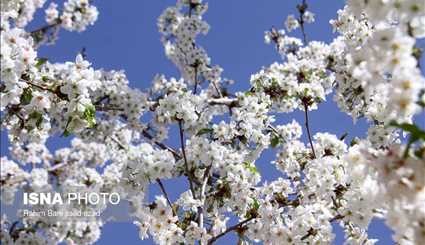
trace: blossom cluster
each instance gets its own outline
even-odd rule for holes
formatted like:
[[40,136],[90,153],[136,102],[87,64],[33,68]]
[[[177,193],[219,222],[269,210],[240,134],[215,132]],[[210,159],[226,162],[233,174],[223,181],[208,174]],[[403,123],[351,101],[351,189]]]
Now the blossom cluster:
[[283,63],[275,63],[255,74],[251,76],[251,81],[252,91],[263,92],[270,96],[273,102],[273,106],[277,111],[286,112],[291,112],[297,109],[304,110],[311,110],[316,109],[320,103],[326,100],[326,96],[332,92],[333,84],[335,80],[333,65],[330,60],[341,51],[339,47],[321,42],[315,41],[307,42],[305,35],[304,24],[314,22],[314,14],[307,10],[307,5],[302,4],[297,6],[301,16],[297,19],[292,15],[289,15],[285,23],[286,27],[289,32],[301,26],[303,36],[303,40],[292,36],[288,36],[283,29],[278,30],[274,28],[265,32],[265,42],[269,43],[273,42],[283,59]]
[[[297,5],[298,15],[289,15],[285,22],[286,30],[273,28],[265,32],[265,42],[274,44],[282,59],[251,75],[249,90],[231,93],[226,80],[221,77],[222,68],[213,64],[206,50],[196,43],[197,36],[208,32],[209,26],[203,17],[209,5],[201,0],[180,0],[161,14],[157,23],[166,55],[180,69],[179,77],[154,76],[151,87],[142,91],[131,87],[124,71],[95,69],[82,51],[73,61],[54,63],[38,56],[37,49],[47,41],[54,41],[58,30],[83,31],[98,18],[97,8],[88,0],[66,0],[61,9],[54,1],[45,10],[46,26],[29,32],[25,29],[37,9],[43,7],[45,1],[1,1],[1,128],[8,133],[10,155],[0,157],[1,204],[14,205],[20,192],[97,193],[120,193],[121,199],[131,207],[128,216],[138,228],[140,239],[152,238],[156,244],[212,244],[232,232],[236,233],[240,244],[331,244],[335,239],[334,225],[339,225],[344,232],[346,244],[373,244],[378,240],[369,238],[368,229],[373,219],[383,219],[394,232],[393,239],[397,244],[424,244],[425,161],[425,131],[411,122],[416,118],[423,119],[425,79],[419,66],[417,39],[424,37],[425,7],[423,1],[414,0],[360,1],[349,0],[330,25],[338,34],[331,42],[307,41],[308,25],[316,19],[305,0]],[[19,209],[16,218],[1,216],[0,240],[2,244],[93,244],[100,238],[102,225],[108,221],[100,216],[77,219],[68,217],[26,216]],[[308,115],[332,94],[341,110],[355,119],[365,117],[369,124],[366,136],[348,141],[347,134],[339,137],[329,132],[312,132]],[[42,210],[94,211],[105,214],[109,205],[73,203],[69,205],[35,205]],[[276,153],[271,165],[280,177],[273,179],[261,174],[265,162],[261,156],[266,151]],[[289,113],[298,110],[303,111],[305,128],[296,120],[281,124],[279,112]],[[73,135],[70,145],[53,151],[47,145],[48,140]],[[166,179],[184,180],[185,189],[182,193],[168,194]],[[155,184],[162,193],[153,197],[148,192]]]
[[89,25],[93,25],[96,20],[97,20],[98,14],[97,8],[93,5],[91,5],[89,0],[69,0],[64,3],[62,13],[58,10],[58,6],[56,3],[52,2],[46,10],[46,22],[51,25],[55,24],[59,24],[65,29],[71,31],[76,31],[80,32],[85,30]]
[[416,39],[424,37],[423,25],[418,24],[424,21],[424,4],[419,1],[390,1],[382,2],[376,1],[363,5],[350,0],[347,7],[339,13],[338,20],[331,21],[332,25],[342,35],[344,54],[341,59],[335,59],[338,85],[336,100],[343,110],[348,112],[355,118],[365,116],[369,119],[383,123],[387,123],[393,120],[410,122],[413,116],[420,111],[420,105],[423,100],[424,79],[420,70],[417,66],[418,62],[416,54],[417,49],[415,45]]
[[207,53],[203,48],[196,44],[196,37],[200,34],[207,34],[210,26],[201,18],[209,6],[201,1],[179,0],[175,7],[170,7],[166,9],[158,19],[158,25],[159,31],[162,35],[162,41],[164,45],[166,54],[180,70],[182,76],[187,83],[195,85],[194,89],[204,81],[208,81],[210,85],[214,86],[217,90],[221,79],[222,68],[216,65],[212,65]]
[[405,155],[406,147],[399,144],[393,144],[386,150],[375,150],[369,146],[367,141],[363,141],[351,149],[346,157],[349,162],[356,163],[359,174],[364,175],[370,172],[374,172],[375,183],[375,195],[379,194],[380,201],[383,203],[382,207],[385,212],[386,222],[394,231],[393,239],[403,244],[420,244],[425,241],[423,222],[425,217],[423,208],[424,198],[424,185],[425,177],[423,169],[423,153],[414,154],[410,153],[407,157]]
[[333,73],[328,70],[328,58],[331,54],[331,47],[321,42],[314,41],[309,43],[307,47],[301,47],[293,53],[291,52],[286,55],[286,60],[283,64],[275,63],[255,74],[251,78],[251,83],[253,91],[266,93],[274,101],[273,105],[278,111],[287,112],[291,112],[297,109],[305,110],[305,108],[316,109],[319,103],[326,100],[326,95],[330,93],[334,79]]

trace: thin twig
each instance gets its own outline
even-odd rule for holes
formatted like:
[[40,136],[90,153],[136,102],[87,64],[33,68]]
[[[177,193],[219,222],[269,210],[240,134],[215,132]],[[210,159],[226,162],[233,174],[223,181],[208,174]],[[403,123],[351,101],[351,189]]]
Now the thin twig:
[[[58,20],[57,21],[51,24],[43,26],[30,32],[30,34],[35,40],[35,46],[38,47],[47,42],[52,42],[56,40],[60,27],[61,22],[62,21]],[[50,35],[49,31],[51,31]]]
[[270,125],[267,126],[276,134],[280,136],[279,132],[278,131],[274,126],[270,124]]
[[24,80],[27,84],[37,88],[41,90],[50,92],[56,94],[56,90],[55,92],[53,89],[45,87],[42,86],[37,84],[30,81]]
[[316,230],[312,228],[310,228],[307,232],[307,234],[302,237],[301,238],[302,242],[303,241],[310,237],[310,236],[314,236],[317,235],[317,230]]
[[244,220],[239,223],[228,228],[225,231],[210,239],[208,242],[209,245],[213,244],[216,240],[230,232],[239,228],[250,221],[254,219],[256,217],[251,217],[249,218]]
[[307,103],[304,102],[303,105],[304,103],[305,119],[305,125],[307,132],[308,138],[311,148],[313,155],[314,158],[316,158],[316,155],[312,140],[309,124],[308,107]]
[[198,82],[198,78],[197,80],[198,74],[197,75],[198,71],[198,66],[197,64],[194,68],[194,83],[193,94],[196,94],[197,92]]
[[59,169],[60,169],[65,166],[69,164],[71,162],[65,162],[61,163],[54,165],[46,170],[49,172],[54,172]]
[[345,218],[345,216],[340,214],[337,214],[337,215],[329,220],[330,223],[331,221],[331,223],[335,221],[340,220],[344,218]]
[[149,139],[150,140],[162,149],[170,151],[176,159],[176,160],[180,160],[181,158],[181,156],[172,148],[166,145],[165,144],[154,140],[154,137],[151,135],[145,130],[142,131],[143,136]]
[[110,139],[116,143],[121,150],[125,150],[128,148],[126,147],[117,139],[113,136],[111,136]]
[[304,14],[307,9],[308,5],[307,6],[306,0],[303,0],[301,5],[298,5],[297,7],[299,11],[300,15],[299,20],[300,28],[302,33],[303,39],[304,44],[307,44],[307,39],[305,31],[304,22],[305,24],[304,18]]
[[58,22],[54,22],[54,23],[43,26],[29,32],[32,34],[40,32],[44,33],[48,31],[48,30],[57,26],[60,24],[60,21],[56,21]]
[[189,2],[189,6],[188,17],[191,18],[192,14],[192,1],[190,0]]
[[66,94],[61,93],[61,91],[59,89],[55,90],[51,88],[45,87],[32,82],[24,79],[21,79],[29,85],[33,87],[37,88],[41,90],[49,92],[58,97],[59,99],[67,101],[69,100]]
[[175,211],[173,206],[171,202],[167,193],[163,184],[159,178],[157,178],[156,181],[159,185],[161,190],[167,201],[167,202],[172,210],[173,215],[176,216],[176,211]]
[[301,17],[300,22],[300,26],[303,38],[304,45],[305,44],[307,44],[307,39],[304,26],[304,22],[303,17]]
[[224,98],[210,99],[207,102],[211,105],[223,105],[230,106],[234,107],[237,106],[237,102],[238,100],[237,98],[233,98],[223,97]]
[[204,220],[204,209],[203,207],[205,203],[205,192],[208,181],[210,175],[210,171],[212,167],[212,164],[206,168],[204,175],[204,178],[201,189],[200,196],[199,198],[201,202],[201,206],[198,209],[199,214],[199,218],[198,223],[200,228],[203,228]]
[[188,162],[186,154],[184,138],[184,131],[182,125],[182,120],[179,120],[179,124],[178,122],[179,127],[180,139],[181,147],[184,161],[185,169],[188,179],[190,187],[191,193],[192,191],[192,196],[195,198],[194,186],[193,186],[191,174],[189,170]]
[[95,104],[95,107],[97,111],[124,111],[124,109],[122,108],[120,108],[116,106],[108,104]]
[[214,88],[215,88],[216,91],[219,96],[219,97],[223,97],[223,95],[219,88],[218,87],[215,81],[211,81],[211,83],[212,83]]

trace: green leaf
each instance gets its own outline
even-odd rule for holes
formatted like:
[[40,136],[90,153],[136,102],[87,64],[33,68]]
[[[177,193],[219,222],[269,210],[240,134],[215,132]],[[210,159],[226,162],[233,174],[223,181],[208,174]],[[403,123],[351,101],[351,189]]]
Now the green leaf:
[[279,136],[275,134],[274,134],[271,140],[271,145],[273,148],[277,147],[280,143],[281,141]]
[[36,111],[34,111],[30,114],[29,115],[29,119],[34,119],[35,121],[35,125],[39,128],[43,120],[43,116],[40,112]]
[[351,140],[350,145],[351,146],[353,146],[359,143],[360,139],[357,137],[355,137]]
[[31,88],[27,87],[28,88],[24,88],[23,93],[21,95],[20,100],[22,105],[26,105],[30,103],[32,99],[32,97],[33,97]]
[[96,110],[94,106],[92,105],[87,105],[83,113],[83,118],[88,124],[89,128],[91,128],[95,126],[96,124]]
[[420,140],[425,141],[425,131],[424,131],[415,125],[413,124],[406,123],[402,123],[400,124],[394,121],[391,121],[389,125],[394,127],[399,128],[405,131],[410,133],[410,137],[408,141],[407,145],[404,152],[404,158],[408,157],[410,148],[416,141]]
[[41,42],[42,41],[44,36],[42,32],[40,31],[36,31],[34,32],[33,33],[32,31],[31,36],[34,40],[34,41],[36,44]]
[[41,66],[45,64],[48,60],[47,58],[39,58],[38,57],[37,62],[35,65],[38,69],[42,67]]
[[259,172],[254,164],[248,163],[249,162],[245,162],[243,163],[245,168],[251,172],[253,174],[258,174]]
[[200,130],[199,130],[196,135],[196,136],[200,136],[208,133],[212,133],[213,131],[213,129],[211,128],[204,128]]
[[418,60],[420,60],[422,56],[424,50],[422,48],[418,47],[417,48],[416,46],[412,48],[412,55]]
[[49,80],[50,79],[46,76],[42,76],[42,78],[41,78],[43,82],[48,82]]
[[256,198],[253,198],[253,202],[254,201],[252,205],[252,208],[256,210],[258,210],[260,206],[259,202],[258,201]]
[[65,137],[67,137],[71,135],[73,133],[71,132],[67,129],[65,129],[62,135]]
[[67,123],[66,123],[64,131],[61,136],[66,137],[67,137],[72,133],[71,130],[68,129],[69,125],[73,119],[72,117],[69,117]]
[[414,153],[417,158],[422,159],[425,153],[425,147],[421,148],[420,148],[416,150],[415,151]]
[[327,75],[325,71],[319,71],[319,72],[318,76],[323,79],[327,77]]
[[245,213],[245,218],[250,218],[259,216],[258,215],[258,210],[260,206],[260,204],[256,198],[252,198],[253,202],[254,203],[249,204],[249,206],[250,208],[248,209],[246,215]]
[[415,141],[420,139],[425,140],[425,131],[424,131],[417,126],[413,124],[406,123],[402,123],[400,124],[394,121],[391,121],[389,125],[394,127],[399,128],[411,134],[411,138]]

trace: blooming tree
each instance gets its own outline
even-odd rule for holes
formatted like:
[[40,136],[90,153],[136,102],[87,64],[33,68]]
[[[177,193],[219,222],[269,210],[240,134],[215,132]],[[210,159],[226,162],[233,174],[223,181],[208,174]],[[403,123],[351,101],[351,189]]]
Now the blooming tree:
[[[46,26],[30,31],[25,29],[37,9],[44,7],[45,0],[1,0],[1,125],[9,137],[11,158],[1,157],[1,203],[13,203],[18,192],[73,191],[103,193],[117,192],[131,204],[131,215],[142,239],[150,237],[158,244],[212,244],[230,233],[237,234],[241,245],[259,241],[268,244],[330,244],[335,237],[331,224],[338,224],[344,229],[347,244],[373,244],[376,240],[368,238],[367,229],[373,217],[381,217],[394,232],[393,240],[399,244],[425,244],[425,131],[413,123],[415,117],[422,121],[425,102],[425,80],[418,65],[421,52],[415,41],[425,36],[425,2],[421,0],[349,0],[330,24],[338,36],[329,43],[309,40],[305,28],[315,17],[305,0],[300,2],[285,22],[285,30],[273,28],[265,32],[265,41],[275,47],[283,59],[253,73],[248,91],[232,93],[227,89],[232,85],[221,76],[222,68],[212,62],[205,49],[196,43],[197,36],[208,32],[209,27],[202,17],[209,5],[201,0],[178,0],[175,6],[165,9],[158,20],[158,27],[167,57],[179,68],[181,78],[155,77],[151,87],[143,91],[131,88],[124,72],[93,69],[83,53],[77,55],[75,61],[55,64],[37,55],[37,47],[54,42],[60,29],[81,32],[96,21],[99,12],[90,0],[67,0],[61,5],[52,2],[45,10]],[[27,217],[18,212],[19,221],[1,217],[1,244],[92,244],[99,238],[104,220],[98,217],[80,220],[57,217]],[[328,132],[310,132],[308,112],[317,109],[330,93],[340,109],[354,119],[365,118],[370,122],[367,137],[349,142]],[[262,152],[272,146],[278,151],[272,164],[281,172],[281,178],[261,183],[261,176],[255,165]],[[187,189],[175,200],[170,199],[162,180],[182,177],[187,180]],[[51,152],[45,145],[47,138],[74,135],[70,147]],[[283,125],[275,124],[275,117],[298,110],[303,111],[305,118],[303,127],[296,121]],[[146,193],[150,185],[158,185],[163,193],[149,203]],[[177,128],[178,147],[167,145],[170,128]],[[95,207],[88,205],[76,204],[66,209],[105,210],[107,206]],[[302,39],[288,34],[294,30],[300,31]],[[307,142],[300,140],[304,132]],[[236,223],[228,221],[236,216]]]

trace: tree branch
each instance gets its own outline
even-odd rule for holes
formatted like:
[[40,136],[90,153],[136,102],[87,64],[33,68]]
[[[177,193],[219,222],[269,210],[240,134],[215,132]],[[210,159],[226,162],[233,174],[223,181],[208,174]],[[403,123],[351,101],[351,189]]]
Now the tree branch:
[[297,8],[300,14],[299,19],[300,28],[302,33],[303,39],[304,44],[307,44],[307,39],[305,31],[304,22],[305,24],[304,17],[305,16],[303,16],[308,7],[306,0],[303,0],[302,3],[302,4],[297,5]]
[[182,120],[179,120],[179,124],[178,122],[179,128],[180,140],[181,146],[184,162],[185,167],[185,171],[187,175],[190,187],[191,193],[192,191],[192,195],[195,199],[194,185],[193,187],[192,177],[191,174],[189,170],[188,162],[186,154],[184,138],[184,131],[182,125]]
[[153,136],[149,134],[150,133],[145,130],[142,131],[143,136],[150,140],[154,143],[159,147],[162,149],[170,151],[172,153],[176,160],[180,160],[181,158],[181,156],[172,148],[168,146],[163,143],[156,141]]
[[173,215],[176,216],[176,212],[171,202],[167,193],[163,184],[159,178],[157,178],[156,181],[159,185],[161,190],[167,201],[167,202],[172,210]]
[[308,108],[308,104],[305,102],[303,102],[304,106],[305,116],[305,126],[307,130],[307,133],[309,142],[313,155],[314,158],[316,158],[316,155],[312,140],[309,124]]
[[231,107],[236,107],[238,103],[237,104],[238,100],[237,98],[233,98],[223,97],[224,98],[209,99],[207,102],[211,105],[225,105]]
[[230,232],[235,230],[241,227],[245,224],[254,219],[256,217],[251,217],[247,219],[246,219],[235,225],[231,226],[228,228],[223,232],[216,236],[212,238],[208,241],[208,245],[209,245],[213,244],[216,240]]
[[58,20],[57,21],[51,24],[46,25],[32,31],[30,31],[30,34],[34,39],[36,47],[37,47],[47,42],[53,42],[57,37],[60,27],[61,22],[62,21]]
[[198,72],[198,65],[194,66],[194,83],[193,94],[196,94],[197,93],[198,79],[197,80]]
[[204,175],[204,179],[202,185],[199,200],[200,198],[201,204],[201,208],[200,206],[198,210],[199,214],[199,218],[198,223],[200,228],[203,228],[204,218],[204,212],[205,196],[205,192],[208,181],[210,175],[210,171],[212,167],[212,164],[206,168]]

